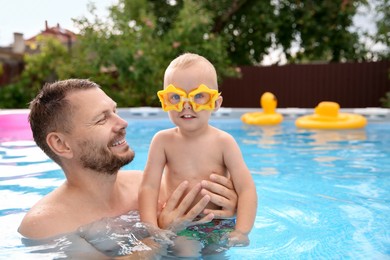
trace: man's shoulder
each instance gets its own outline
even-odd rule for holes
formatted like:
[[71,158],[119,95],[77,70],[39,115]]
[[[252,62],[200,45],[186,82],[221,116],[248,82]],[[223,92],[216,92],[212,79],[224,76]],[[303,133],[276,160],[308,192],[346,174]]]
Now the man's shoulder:
[[143,171],[139,170],[121,170],[118,172],[118,176],[126,178],[142,178],[142,175]]
[[124,184],[127,186],[134,186],[134,185],[138,188],[142,181],[142,177],[143,173],[141,170],[122,170],[118,172],[118,179],[119,183]]
[[61,209],[61,203],[51,203],[49,198],[44,197],[27,212],[20,225],[18,230],[21,235],[31,238],[43,238],[51,236],[53,234],[57,234],[56,230],[64,224],[63,220],[66,216]]

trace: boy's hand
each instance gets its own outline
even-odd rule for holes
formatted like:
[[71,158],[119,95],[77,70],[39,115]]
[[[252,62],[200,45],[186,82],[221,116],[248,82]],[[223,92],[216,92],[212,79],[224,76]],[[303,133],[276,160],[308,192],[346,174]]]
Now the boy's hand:
[[230,247],[236,246],[237,247],[244,247],[249,245],[250,243],[248,236],[248,235],[238,231],[234,230],[227,235],[227,245]]

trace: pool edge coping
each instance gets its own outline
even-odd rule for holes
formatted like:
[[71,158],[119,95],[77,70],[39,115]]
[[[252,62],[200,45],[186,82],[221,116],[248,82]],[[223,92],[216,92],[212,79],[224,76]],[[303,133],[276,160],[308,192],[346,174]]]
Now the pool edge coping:
[[[151,119],[168,118],[168,114],[160,108],[154,107],[129,107],[118,108],[118,112],[122,114],[126,113],[126,118],[147,119]],[[353,113],[363,115],[370,121],[390,121],[390,108],[370,107],[365,108],[341,108],[339,113]],[[219,119],[240,118],[244,113],[261,111],[261,108],[234,108],[222,107],[217,111],[212,113],[212,119]],[[299,117],[305,115],[314,113],[314,108],[302,108],[290,107],[288,108],[277,108],[276,111],[281,114],[287,120],[294,120]],[[0,109],[0,115],[13,114],[24,114],[29,113],[29,109]]]

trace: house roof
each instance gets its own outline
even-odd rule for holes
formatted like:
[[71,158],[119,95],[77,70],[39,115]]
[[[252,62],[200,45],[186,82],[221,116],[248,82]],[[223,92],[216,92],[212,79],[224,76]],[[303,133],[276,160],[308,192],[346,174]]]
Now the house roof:
[[61,27],[60,26],[57,22],[57,25],[53,27],[49,27],[47,21],[45,21],[45,29],[43,30],[38,34],[26,40],[25,39],[25,44],[29,46],[36,43],[37,39],[36,38],[42,35],[47,36],[52,36],[58,39],[61,43],[66,44],[72,43],[76,41],[78,35],[71,31]]

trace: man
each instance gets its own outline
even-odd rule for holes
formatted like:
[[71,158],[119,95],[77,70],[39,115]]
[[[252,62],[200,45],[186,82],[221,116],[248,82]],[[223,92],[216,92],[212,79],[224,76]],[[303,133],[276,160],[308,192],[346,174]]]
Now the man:
[[[26,214],[18,230],[26,238],[41,239],[75,231],[79,227],[106,217],[115,217],[138,209],[138,191],[142,178],[142,171],[121,171],[120,168],[132,161],[134,154],[125,140],[127,123],[117,114],[116,103],[102,91],[97,84],[88,80],[70,79],[45,85],[30,105],[31,112],[29,118],[34,139],[38,146],[53,160],[60,165],[64,172],[66,180],[63,184],[43,198]],[[188,183],[184,182],[179,186],[163,208],[159,216],[160,227],[169,228],[175,230],[183,228],[191,224],[207,222],[216,217],[228,217],[234,215],[237,199],[232,183],[226,178],[211,174],[212,181],[203,181],[190,190],[183,199]],[[220,206],[222,210],[203,211],[204,207],[210,201]],[[205,196],[190,210],[189,207],[199,192]],[[202,212],[207,214],[201,220],[193,222],[194,218]]]

